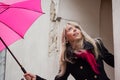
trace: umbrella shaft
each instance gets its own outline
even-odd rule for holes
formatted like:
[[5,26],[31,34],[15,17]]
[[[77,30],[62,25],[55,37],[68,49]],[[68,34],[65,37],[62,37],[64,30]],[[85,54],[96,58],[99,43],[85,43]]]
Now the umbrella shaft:
[[12,56],[21,68],[24,73],[26,73],[26,70],[24,68],[17,59],[13,54],[12,52],[8,47],[1,37],[0,38],[0,39],[5,46],[8,50]]

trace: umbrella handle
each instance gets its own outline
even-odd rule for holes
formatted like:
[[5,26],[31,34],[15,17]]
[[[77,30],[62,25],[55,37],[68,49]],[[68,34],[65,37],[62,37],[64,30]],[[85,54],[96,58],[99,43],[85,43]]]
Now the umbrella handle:
[[27,73],[27,72],[24,67],[21,66],[21,70],[22,70],[24,74]]
[[1,37],[0,38],[0,39],[5,46],[8,50],[12,56],[21,68],[21,70],[24,72],[22,73],[27,73],[27,71],[25,69],[20,63],[17,59],[12,52],[8,47]]

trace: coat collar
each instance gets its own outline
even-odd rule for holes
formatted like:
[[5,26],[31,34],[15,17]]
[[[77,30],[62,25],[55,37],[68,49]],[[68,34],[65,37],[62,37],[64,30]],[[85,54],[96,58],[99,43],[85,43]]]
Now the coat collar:
[[84,47],[82,48],[89,50],[89,49],[93,49],[94,47],[90,42],[86,41],[84,41]]

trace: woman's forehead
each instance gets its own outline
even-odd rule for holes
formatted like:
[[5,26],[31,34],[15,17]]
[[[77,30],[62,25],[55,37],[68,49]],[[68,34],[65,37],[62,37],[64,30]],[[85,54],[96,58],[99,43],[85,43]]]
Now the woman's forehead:
[[75,27],[75,25],[69,24],[67,24],[66,27],[66,29],[70,27]]
[[65,30],[66,32],[69,28],[74,27],[80,30],[81,30],[79,26],[77,25],[71,24],[67,24],[65,28]]

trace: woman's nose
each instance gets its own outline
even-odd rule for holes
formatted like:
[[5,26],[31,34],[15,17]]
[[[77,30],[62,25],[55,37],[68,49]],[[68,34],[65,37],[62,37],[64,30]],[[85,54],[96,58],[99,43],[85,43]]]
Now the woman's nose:
[[76,28],[75,27],[73,31],[76,32]]

